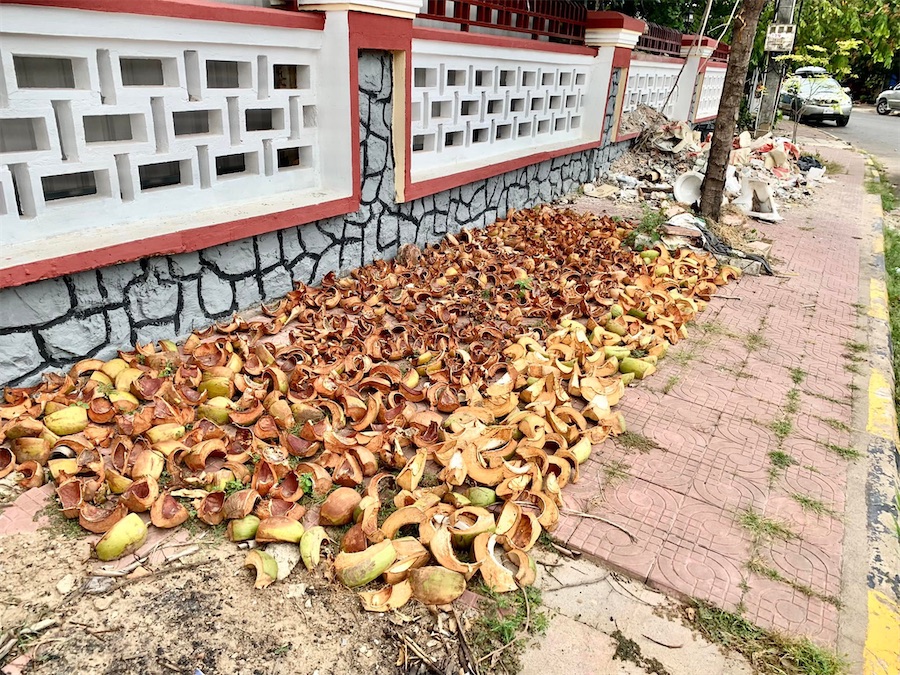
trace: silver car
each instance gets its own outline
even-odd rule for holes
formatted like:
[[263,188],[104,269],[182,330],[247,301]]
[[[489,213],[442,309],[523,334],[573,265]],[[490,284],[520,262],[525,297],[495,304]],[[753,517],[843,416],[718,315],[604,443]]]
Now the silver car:
[[852,110],[852,101],[850,97],[837,81],[830,77],[824,68],[816,67],[804,67],[796,70],[794,74],[783,83],[779,100],[779,107],[793,117],[799,117],[801,121],[814,121],[833,120],[840,127],[847,126]]
[[876,110],[878,114],[885,115],[893,111],[900,111],[900,83],[891,89],[886,90],[880,93],[876,100]]

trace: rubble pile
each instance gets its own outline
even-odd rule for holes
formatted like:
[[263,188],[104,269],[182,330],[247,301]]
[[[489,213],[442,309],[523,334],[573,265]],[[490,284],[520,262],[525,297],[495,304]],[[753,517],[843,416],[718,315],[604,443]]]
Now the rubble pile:
[[[618,159],[595,182],[583,185],[584,194],[594,197],[603,197],[626,203],[644,203],[655,209],[664,208],[673,201],[692,206],[699,200],[699,190],[706,168],[710,142],[688,123],[671,121],[654,111],[653,115],[642,113],[637,119],[647,122],[630,151]],[[811,195],[811,187],[824,180],[824,170],[814,158],[806,157],[801,161],[800,149],[786,138],[774,137],[769,134],[754,140],[746,130],[735,138],[727,174],[725,195],[729,202],[749,216],[775,222],[781,219],[778,213],[778,204],[803,201]]]
[[225,528],[229,540],[249,549],[244,565],[255,571],[255,587],[264,588],[286,576],[297,563],[358,590],[363,608],[376,612],[399,608],[414,598],[428,605],[444,605],[458,598],[476,574],[494,592],[512,591],[535,582],[536,566],[529,552],[543,531],[553,531],[566,507],[563,492],[599,442],[626,429],[617,406],[631,380],[647,378],[716,290],[738,274],[704,252],[655,246],[634,250],[634,224],[544,207],[517,213],[481,231],[465,231],[400,262],[377,261],[339,280],[331,273],[318,288],[301,285],[254,319],[237,318],[192,334],[181,346],[167,340],[120,352],[116,359],[84,359],[65,374],[47,374],[39,387],[6,388],[0,408],[0,472],[28,489],[52,480],[61,513],[101,537],[92,548],[99,561],[115,561],[140,546],[151,528],[175,528],[189,520]]

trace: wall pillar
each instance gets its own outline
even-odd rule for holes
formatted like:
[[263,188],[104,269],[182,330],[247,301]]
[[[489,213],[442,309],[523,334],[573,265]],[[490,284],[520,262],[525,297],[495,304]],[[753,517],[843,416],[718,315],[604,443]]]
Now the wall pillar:
[[712,38],[695,35],[683,35],[682,40],[681,57],[687,59],[677,82],[678,98],[673,109],[673,116],[674,120],[693,121],[697,98],[702,85],[701,69],[712,55],[718,43]]

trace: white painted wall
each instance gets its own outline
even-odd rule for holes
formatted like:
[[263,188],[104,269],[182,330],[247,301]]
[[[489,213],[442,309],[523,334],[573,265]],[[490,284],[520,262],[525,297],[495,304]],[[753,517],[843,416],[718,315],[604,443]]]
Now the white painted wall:
[[600,136],[611,69],[611,54],[593,56],[423,40],[413,40],[411,115],[411,179],[415,182],[458,173],[533,154],[599,140]]
[[622,108],[623,114],[632,111],[641,103],[661,112],[668,117],[672,117],[676,108],[680,92],[677,85],[678,77],[681,66],[681,62],[645,61],[638,60],[635,56],[631,62],[629,70],[625,96]]
[[711,117],[717,114],[724,85],[725,75],[727,68],[723,66],[722,67],[709,65],[704,74],[701,88],[696,107],[695,119],[701,119]]
[[[0,30],[0,241],[6,265],[292,208],[352,194],[350,127],[349,63],[346,12],[330,14],[325,31],[304,30],[54,8],[5,5]],[[151,188],[147,166],[177,162],[181,172],[178,184]],[[50,200],[55,182],[88,184],[95,194]],[[222,157],[243,156],[243,172],[225,173]],[[208,128],[192,127],[184,117],[192,113],[208,118]],[[53,177],[87,173],[87,180]]]

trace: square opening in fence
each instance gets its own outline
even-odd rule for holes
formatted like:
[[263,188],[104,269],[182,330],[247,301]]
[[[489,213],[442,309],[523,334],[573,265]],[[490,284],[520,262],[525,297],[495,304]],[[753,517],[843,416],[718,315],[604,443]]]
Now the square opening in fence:
[[85,141],[89,143],[100,142],[109,142],[129,140],[133,140],[133,134],[130,115],[123,114],[121,115],[105,115],[87,116],[83,118],[85,137]]
[[221,88],[232,89],[241,87],[241,65],[248,65],[234,61],[206,60],[207,82],[208,88]]
[[544,98],[532,98],[530,104],[530,110],[534,112],[535,111],[539,111],[543,110],[544,102]]
[[199,110],[195,111],[189,111],[173,112],[173,116],[174,132],[176,136],[200,134],[206,134],[211,132],[210,117],[212,111],[208,110]]
[[452,108],[452,102],[448,101],[432,101],[431,106],[431,119],[447,119],[451,118],[453,113]]
[[584,73],[576,73],[575,78],[575,84],[579,86],[585,84],[586,80],[586,74]]
[[165,82],[163,64],[160,59],[144,58],[119,58],[123,86],[163,86]]
[[42,177],[42,188],[44,200],[48,202],[56,200],[94,195],[98,193],[96,174],[92,171]]
[[510,87],[515,86],[516,82],[516,70],[501,70],[500,73],[500,81],[499,79],[500,86],[506,87]]
[[537,133],[540,134],[548,133],[550,130],[550,120],[539,120],[537,128]]
[[531,136],[532,125],[530,121],[528,122],[522,122],[518,124],[517,133],[517,137],[522,138]]
[[479,101],[475,100],[469,100],[461,102],[461,116],[472,116],[478,114],[479,106]]
[[581,116],[572,116],[570,123],[570,129],[574,130],[580,128],[581,122]]
[[141,190],[149,190],[169,186],[182,184],[182,169],[180,161],[171,161],[140,166],[138,170],[140,186]]
[[512,99],[510,102],[510,110],[513,112],[521,112],[525,110],[525,100],[521,98],[516,99]]
[[534,71],[523,71],[522,76],[522,86],[527,87],[532,87],[536,85],[537,81],[537,73]]
[[572,84],[573,74],[571,71],[563,71],[559,73],[559,85],[566,87]]
[[496,126],[495,135],[495,140],[503,140],[511,138],[512,130],[512,124],[504,124]]
[[414,68],[414,74],[413,83],[415,87],[437,87],[437,69],[433,68]]
[[309,129],[317,127],[317,107],[314,105],[307,105],[302,107],[303,123],[303,128]]
[[308,146],[285,148],[277,150],[277,164],[280,169],[295,168],[307,168],[312,167],[312,148]]
[[412,150],[414,152],[420,152],[433,151],[435,148],[435,134],[430,134],[426,135],[413,135]]
[[475,75],[475,85],[481,87],[488,87],[492,86],[493,78],[493,71],[489,70],[476,70]]
[[13,56],[13,60],[18,88],[67,89],[76,89],[73,60],[68,58],[50,57]]
[[445,133],[444,144],[445,147],[458,146],[462,146],[464,143],[464,133],[461,131],[454,131]]
[[0,152],[24,152],[44,149],[48,149],[46,130],[46,121],[42,118],[14,118],[12,119],[0,119]]
[[562,96],[551,96],[550,99],[549,108],[553,110],[560,110],[562,103]]
[[283,129],[283,109],[275,109],[264,108],[260,109],[247,109],[245,112],[246,125],[247,131],[266,131],[279,129]]
[[503,112],[503,107],[504,101],[501,99],[496,99],[488,101],[487,112],[489,114],[498,114]]
[[560,117],[555,119],[554,128],[557,132],[566,130],[567,119],[564,117]]
[[543,72],[542,75],[542,86],[553,86],[555,79],[555,74],[552,72]]
[[568,109],[574,108],[577,106],[577,102],[578,98],[577,95],[567,95],[565,101],[565,107]]
[[216,157],[215,163],[217,176],[224,176],[234,174],[243,173],[247,171],[248,164],[246,154],[242,153],[234,154]]
[[488,128],[479,128],[473,130],[472,141],[474,143],[484,143],[489,141],[490,137],[490,132]]
[[310,82],[310,67],[307,65],[293,64],[274,64],[273,69],[274,89],[309,89],[311,85]]
[[446,72],[446,86],[465,86],[466,82],[466,71],[461,69],[448,69]]

